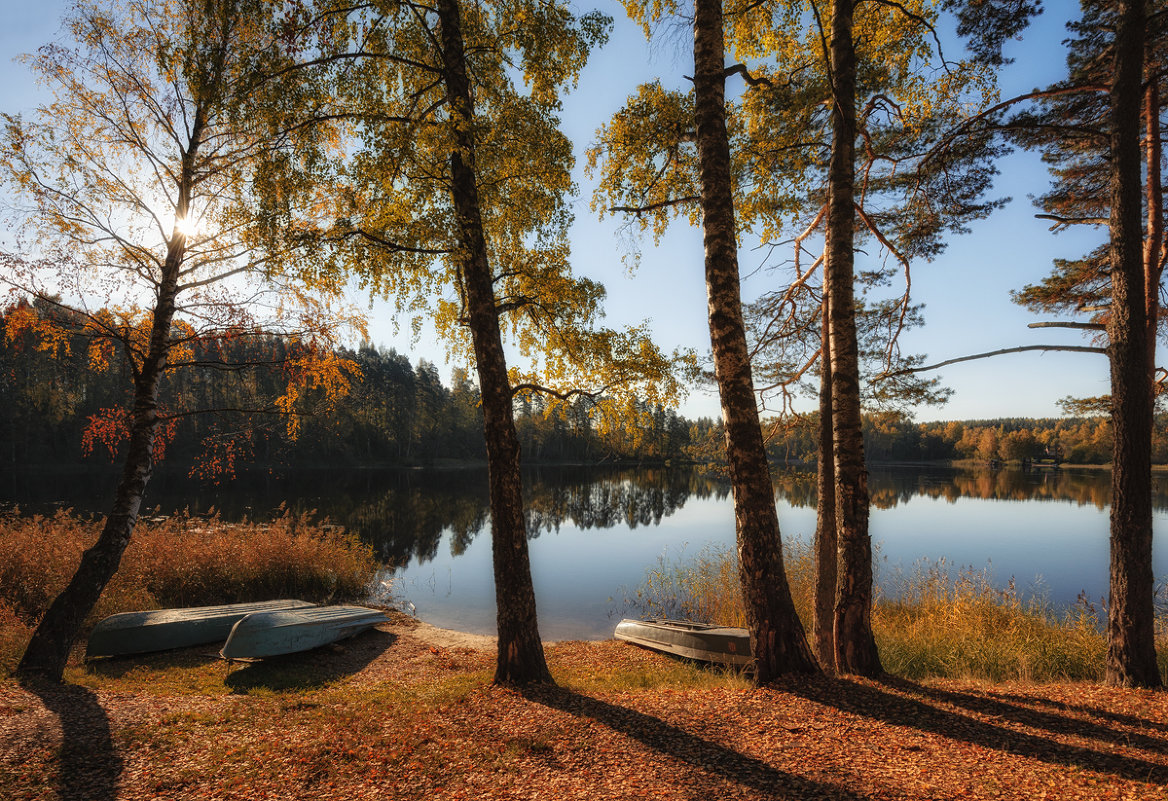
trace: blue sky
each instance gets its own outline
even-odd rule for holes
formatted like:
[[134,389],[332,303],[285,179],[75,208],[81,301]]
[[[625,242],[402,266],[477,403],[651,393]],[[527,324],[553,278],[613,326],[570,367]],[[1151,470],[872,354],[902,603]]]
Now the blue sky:
[[[579,197],[574,201],[577,220],[572,235],[574,269],[607,285],[606,324],[615,326],[649,320],[658,342],[665,349],[680,347],[709,351],[700,232],[678,222],[657,247],[649,238],[639,242],[643,254],[639,268],[630,276],[621,260],[629,244],[620,237],[618,219],[597,220],[589,208],[591,184],[582,173],[583,153],[598,126],[611,116],[638,84],[658,77],[671,86],[692,69],[684,30],[666,41],[648,44],[615,1],[596,4],[617,20],[609,45],[595,54],[565,106],[564,129],[577,145]],[[1013,202],[973,228],[970,234],[952,239],[948,249],[937,261],[913,265],[913,300],[925,303],[926,326],[904,336],[904,352],[927,354],[929,362],[1023,344],[1085,344],[1075,331],[1029,330],[1027,324],[1038,319],[1010,302],[1009,292],[1045,277],[1054,257],[1079,255],[1101,236],[1086,230],[1053,235],[1045,222],[1036,219],[1028,196],[1043,193],[1049,181],[1037,154],[1017,154],[1002,161],[995,194],[1013,196]],[[947,367],[939,374],[956,393],[947,406],[917,410],[917,419],[966,419],[1017,416],[1058,416],[1058,398],[1105,394],[1108,390],[1107,361],[1102,355],[1027,353]],[[5,22],[0,29],[0,110],[11,113],[34,107],[40,95],[25,67],[12,59],[54,38],[65,0],[41,0],[35,3],[0,0]],[[1017,59],[1001,76],[1003,98],[1055,81],[1064,73],[1064,16],[1078,5],[1064,0],[1051,0],[1046,13],[1008,53]],[[375,343],[436,362],[444,376],[450,373],[443,351],[427,338],[412,344],[408,325],[397,335],[385,304],[374,305],[370,329]],[[784,282],[785,273],[757,270],[761,255],[744,247],[740,257],[747,299]],[[689,417],[718,414],[715,395],[695,391],[680,409]]]

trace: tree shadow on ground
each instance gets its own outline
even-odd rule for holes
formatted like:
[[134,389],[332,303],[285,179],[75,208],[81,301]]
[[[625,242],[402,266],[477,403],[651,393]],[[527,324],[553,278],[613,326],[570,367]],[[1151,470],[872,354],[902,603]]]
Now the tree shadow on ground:
[[660,753],[685,763],[700,771],[713,774],[727,781],[765,793],[776,799],[796,799],[813,798],[825,801],[867,801],[867,797],[843,787],[778,770],[762,761],[715,742],[702,738],[653,716],[554,686],[535,686],[522,691],[526,700],[582,718],[589,718]]
[[1168,723],[1152,720],[1084,704],[1074,704],[1047,698],[1038,698],[1006,692],[992,691],[986,693],[987,697],[1026,707],[1040,707],[1067,712],[1076,712],[1111,721],[1117,724],[1168,733]]
[[314,649],[306,652],[275,657],[247,663],[245,667],[232,671],[223,682],[233,693],[246,694],[258,690],[279,692],[317,689],[359,672],[386,652],[397,639],[396,635],[376,629],[371,629],[341,643]]
[[47,710],[56,715],[60,723],[62,735],[58,761],[57,784],[58,797],[63,801],[113,801],[117,796],[124,765],[113,744],[109,719],[95,693],[85,687],[30,681],[24,681],[22,686],[41,700]]
[[[926,733],[1055,765],[1074,767],[1153,785],[1168,783],[1168,765],[1088,747],[1066,744],[1042,736],[1020,731],[940,707],[939,703],[960,705],[962,694],[935,689],[902,679],[889,678],[880,686],[845,678],[790,679],[782,688],[788,692],[846,713],[921,731]],[[974,705],[966,698],[966,708],[1002,718],[1004,723],[1019,723],[1030,727],[1102,739],[1109,743],[1129,744],[1129,734],[1075,719],[990,701]],[[1163,743],[1153,738],[1144,738],[1154,740],[1162,751]]]
[[115,680],[122,679],[131,674],[142,670],[161,671],[196,668],[220,661],[218,654],[203,647],[197,647],[163,652],[91,659],[86,660],[84,667],[87,672],[105,679]]
[[[1151,735],[1112,728],[1104,724],[987,696],[921,685],[899,679],[886,679],[884,683],[903,692],[919,694],[938,702],[960,707],[968,710],[1060,734],[1075,735],[1118,745],[1125,745],[1160,754],[1168,754],[1168,740]],[[1156,729],[1153,721],[1141,721],[1135,717],[1127,725],[1136,727]]]

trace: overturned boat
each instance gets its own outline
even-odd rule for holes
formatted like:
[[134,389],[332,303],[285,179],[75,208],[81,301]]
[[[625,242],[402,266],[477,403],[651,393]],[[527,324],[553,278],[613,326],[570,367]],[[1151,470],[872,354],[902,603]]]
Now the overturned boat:
[[115,614],[100,621],[90,634],[86,645],[86,658],[132,655],[202,645],[225,641],[236,623],[249,614],[274,610],[313,607],[311,603],[298,600],[274,600],[269,601],[198,607],[138,611]]
[[617,639],[627,641],[643,647],[694,660],[726,665],[745,666],[752,662],[749,634],[745,628],[727,627],[690,621],[662,619],[637,620],[623,619],[616,627],[614,635]]
[[383,611],[371,608],[351,606],[322,606],[317,607],[255,612],[239,620],[232,629],[220,653],[224,659],[254,659],[306,651],[350,637],[389,620]]

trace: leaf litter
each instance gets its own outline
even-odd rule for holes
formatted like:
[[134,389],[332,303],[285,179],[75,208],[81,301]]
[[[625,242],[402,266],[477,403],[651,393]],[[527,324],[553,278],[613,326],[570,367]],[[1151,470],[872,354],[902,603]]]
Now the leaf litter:
[[1168,698],[1162,693],[1074,683],[1038,685],[974,682],[793,678],[756,690],[738,676],[703,670],[615,641],[549,645],[547,658],[560,686],[519,690],[490,686],[494,651],[431,643],[406,621],[335,648],[236,669],[199,656],[143,659],[134,669],[70,671],[71,684],[56,689],[0,684],[0,798],[21,801],[48,799],[452,799],[836,799],[843,801],[966,799],[1114,799],[1121,801],[1168,800]]

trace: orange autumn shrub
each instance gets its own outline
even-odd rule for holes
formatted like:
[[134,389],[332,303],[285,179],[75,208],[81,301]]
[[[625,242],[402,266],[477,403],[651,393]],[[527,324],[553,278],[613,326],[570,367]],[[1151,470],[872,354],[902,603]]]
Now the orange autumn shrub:
[[[214,515],[202,519],[185,513],[170,518],[140,521],[115,577],[105,589],[89,623],[116,612],[141,609],[206,605],[293,597],[314,602],[354,601],[366,598],[379,566],[371,547],[336,526],[314,522],[309,515],[284,514],[270,523],[226,523]],[[0,516],[0,669],[12,667],[26,643],[31,630],[75,572],[83,552],[99,535],[102,520],[82,518],[63,510],[51,516],[20,517],[16,512]]]

